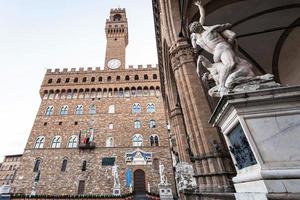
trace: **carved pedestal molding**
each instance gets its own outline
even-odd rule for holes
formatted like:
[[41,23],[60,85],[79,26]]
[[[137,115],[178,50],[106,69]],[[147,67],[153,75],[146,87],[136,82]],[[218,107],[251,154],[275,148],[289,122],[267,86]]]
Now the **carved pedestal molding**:
[[[238,200],[253,199],[268,200],[270,195],[279,199],[286,199],[286,197],[298,195],[296,199],[300,199],[300,160],[300,152],[299,147],[300,139],[299,135],[300,129],[300,86],[293,87],[281,87],[251,92],[228,95],[223,96],[211,118],[209,123],[219,127],[224,135],[229,150],[236,167],[237,173],[233,180],[236,191],[235,195]],[[281,195],[286,193],[286,196]]]
[[[190,155],[194,156],[208,154],[213,152],[213,141],[220,143],[220,139],[216,130],[208,125],[207,121],[208,121],[210,114],[209,106],[204,92],[200,82],[196,73],[196,67],[193,50],[186,40],[180,40],[171,47],[170,51],[172,67],[174,74],[179,96],[185,123],[190,146],[191,148]],[[230,186],[229,179],[224,173],[230,168],[222,160],[215,158],[206,158],[199,161],[195,162],[194,166],[197,174],[208,174],[204,176],[197,177],[197,181],[200,191],[206,192],[217,191],[223,191]]]

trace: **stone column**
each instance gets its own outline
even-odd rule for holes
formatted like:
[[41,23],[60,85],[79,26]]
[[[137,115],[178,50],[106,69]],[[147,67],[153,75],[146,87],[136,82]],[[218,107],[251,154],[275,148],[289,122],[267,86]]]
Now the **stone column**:
[[230,169],[230,166],[226,166],[222,159],[222,154],[214,152],[214,144],[218,144],[222,146],[222,143],[216,129],[211,127],[208,123],[209,118],[211,114],[202,86],[196,72],[196,64],[194,60],[193,50],[187,40],[179,40],[172,47],[170,51],[172,67],[174,74],[179,96],[187,132],[191,149],[191,155],[193,160],[195,160],[195,176],[197,179],[200,191],[226,191],[230,185],[226,168]]

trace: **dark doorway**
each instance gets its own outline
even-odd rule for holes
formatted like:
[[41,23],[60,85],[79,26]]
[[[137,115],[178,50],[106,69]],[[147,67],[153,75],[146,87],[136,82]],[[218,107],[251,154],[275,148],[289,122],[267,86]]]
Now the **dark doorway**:
[[145,172],[143,170],[139,169],[134,172],[134,192],[137,194],[142,194],[146,192],[145,179]]

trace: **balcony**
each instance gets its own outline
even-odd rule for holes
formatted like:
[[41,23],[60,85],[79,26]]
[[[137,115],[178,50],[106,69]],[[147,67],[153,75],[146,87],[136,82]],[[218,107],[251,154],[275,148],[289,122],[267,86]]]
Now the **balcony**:
[[95,147],[96,147],[94,142],[91,142],[87,143],[83,143],[78,145],[78,148],[82,150],[91,149],[95,149]]

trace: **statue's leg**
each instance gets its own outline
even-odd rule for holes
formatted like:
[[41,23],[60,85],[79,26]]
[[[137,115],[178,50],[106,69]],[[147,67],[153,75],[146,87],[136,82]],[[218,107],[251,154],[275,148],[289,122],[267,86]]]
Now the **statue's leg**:
[[234,67],[235,63],[234,58],[235,54],[234,53],[231,49],[228,49],[223,51],[220,58],[223,64],[223,66],[219,71],[220,89],[219,88],[221,95],[225,93],[228,89],[226,88],[225,83],[227,79],[227,78],[232,71],[232,70]]

